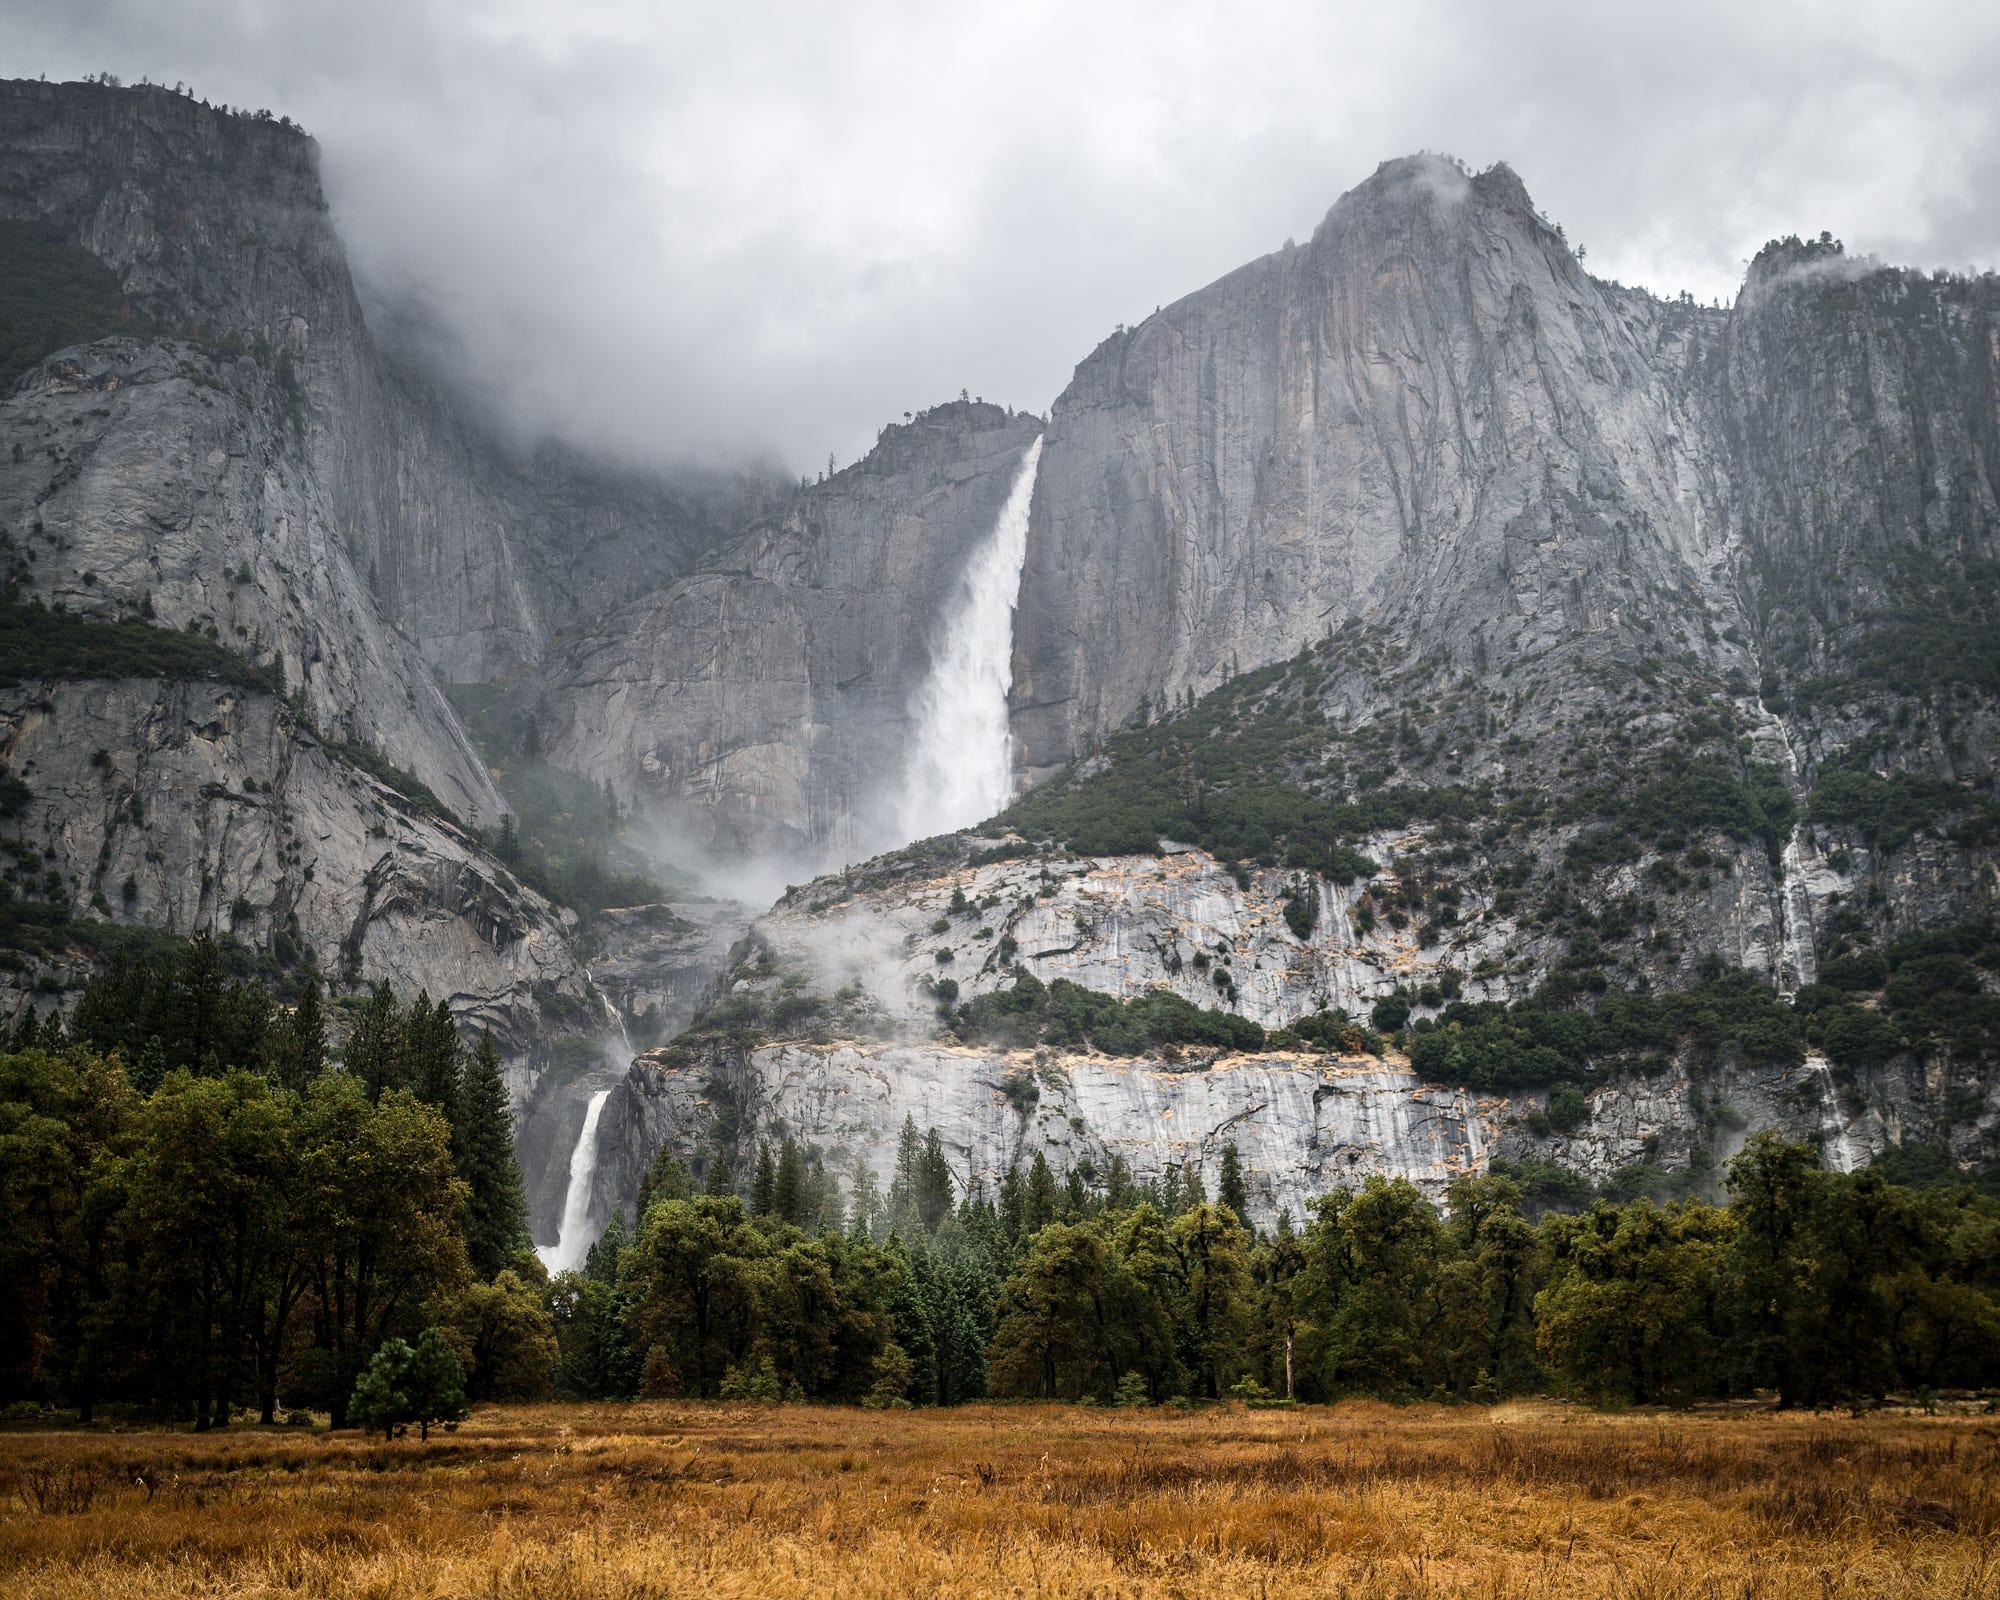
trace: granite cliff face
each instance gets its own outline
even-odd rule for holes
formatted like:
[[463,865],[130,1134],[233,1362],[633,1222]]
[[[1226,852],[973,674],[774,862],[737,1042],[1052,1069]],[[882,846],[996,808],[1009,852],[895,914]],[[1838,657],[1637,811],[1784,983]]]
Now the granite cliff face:
[[860,1162],[877,1174],[893,1169],[903,1119],[938,1129],[959,1185],[992,1195],[1007,1172],[1044,1153],[1056,1170],[1104,1174],[1118,1158],[1139,1181],[1162,1179],[1173,1168],[1200,1174],[1212,1193],[1225,1146],[1237,1147],[1254,1224],[1268,1228],[1284,1213],[1298,1223],[1317,1197],[1376,1175],[1405,1178],[1440,1205],[1453,1178],[1485,1172],[1494,1160],[1555,1160],[1586,1182],[1603,1184],[1641,1166],[1715,1171],[1741,1149],[1750,1128],[1772,1128],[1820,1147],[1835,1170],[1854,1171],[1894,1142],[1928,1142],[1938,1131],[1933,1095],[1911,1064],[1871,1074],[1864,1114],[1843,1107],[1822,1058],[1792,1070],[1734,1071],[1698,1081],[1685,1072],[1594,1092],[1586,1120],[1568,1135],[1535,1135],[1528,1119],[1548,1101],[1544,1090],[1492,1096],[1424,1082],[1401,1060],[1289,1054],[1236,1056],[1196,1070],[1179,1061],[993,1052],[908,1044],[800,1041],[694,1059],[668,1052],[639,1057],[602,1112],[592,1218],[598,1227],[631,1198],[662,1148],[691,1163],[709,1157],[706,1134],[720,1116],[733,1118],[751,1144],[797,1138],[847,1182]]
[[1726,319],[1691,306],[1666,304],[1592,280],[1504,166],[1472,177],[1441,157],[1392,161],[1336,204],[1305,246],[1288,246],[1110,338],[1082,364],[1052,414],[1023,590],[1015,698],[1025,765],[1047,770],[1129,720],[1144,697],[1154,708],[1297,652],[1353,618],[1390,623],[1463,664],[1528,654],[1588,631],[1640,629],[1669,607],[1721,597],[1727,582],[1712,570],[1717,461],[1696,436],[1694,383]]
[[[286,445],[323,494],[326,527],[363,580],[381,620],[405,633],[444,679],[480,680],[535,658],[553,631],[671,576],[785,492],[773,470],[687,475],[675,481],[591,463],[552,445],[517,451],[501,444],[393,351],[385,357],[364,318],[319,181],[317,145],[288,123],[221,111],[164,90],[14,82],[0,85],[0,215],[58,222],[117,272],[138,314],[209,345],[234,342],[288,373],[280,413],[296,427]],[[248,363],[225,379],[242,385]]]
[[522,1064],[546,1034],[601,1015],[601,1005],[571,947],[572,918],[515,882],[460,830],[345,763],[274,697],[216,684],[134,679],[23,684],[0,692],[0,756],[31,792],[8,825],[9,853],[70,886],[83,912],[94,902],[108,915],[175,933],[229,932],[253,946],[315,952],[327,963],[445,999],[468,1029],[490,1028],[516,1064],[516,1093],[530,1082]]
[[[419,644],[404,627],[434,618],[425,591],[531,637],[551,612],[601,596],[537,583],[547,571],[523,554],[566,491],[590,534],[567,540],[572,575],[599,545],[665,546],[646,560],[679,560],[653,512],[675,497],[602,480],[620,511],[606,522],[596,481],[555,460],[536,477],[493,470],[440,400],[402,382],[378,357],[320,195],[314,144],[290,125],[218,111],[163,90],[0,84],[0,223],[49,225],[110,268],[122,296],[118,332],[51,353],[0,397],[0,578],[11,593],[83,617],[199,634],[267,669],[287,698],[157,677],[22,679],[7,689],[0,759],[30,796],[6,830],[12,865],[34,858],[33,890],[84,917],[235,935],[267,951],[315,952],[330,973],[448,996],[467,1027],[493,1027],[526,1094],[539,1048],[555,1033],[602,1025],[603,1010],[572,947],[573,919],[519,886],[461,826],[410,802],[369,774],[400,769],[465,824],[496,825],[505,807],[430,667],[467,658],[467,629]],[[481,583],[499,571],[527,574],[509,595]],[[422,585],[404,578],[418,555],[432,561]],[[436,555],[443,528],[459,554]]]
[[[1104,1173],[1115,1156],[1142,1180],[1192,1168],[1214,1185],[1224,1145],[1237,1146],[1260,1224],[1374,1173],[1408,1178],[1437,1200],[1453,1178],[1500,1161],[1554,1163],[1592,1184],[1663,1172],[1710,1187],[1753,1129],[1774,1128],[1821,1145],[1828,1162],[1850,1171],[1895,1142],[1940,1144],[1976,1167],[2000,1152],[2000,1076],[1978,1061],[1896,1052],[1856,1071],[1811,1048],[1786,1061],[1689,1049],[1588,1084],[1574,1126],[1550,1127],[1550,1084],[1483,1091],[1423,1079],[1400,1049],[1376,1056],[1286,1047],[1247,1052],[1187,1044],[1124,1057],[1079,1050],[995,1048],[961,1040],[938,1011],[942,979],[959,1001],[1060,979],[1121,999],[1167,992],[1277,1027],[1326,1014],[1367,1017],[1373,1003],[1402,992],[1419,1028],[1449,1015],[1436,985],[1460,974],[1469,1000],[1525,994],[1556,970],[1568,946],[1500,916],[1473,916],[1443,933],[1362,920],[1371,897],[1389,898],[1390,875],[1347,886],[1314,878],[1315,924],[1301,934],[1282,913],[1299,874],[1231,870],[1201,850],[1178,846],[1160,857],[1075,858],[1057,850],[982,863],[961,853],[856,869],[795,891],[753,927],[705,1022],[687,1041],[639,1057],[601,1116],[593,1215],[600,1224],[629,1199],[660,1149],[695,1164],[714,1158],[717,1127],[732,1127],[737,1150],[792,1137],[821,1152],[831,1172],[888,1171],[904,1117],[939,1131],[961,1182],[992,1190],[1011,1165],[1043,1151],[1056,1168]],[[1769,923],[1731,924],[1731,904],[1768,911],[1761,894],[1724,883],[1707,908],[1720,950],[1754,966],[1777,959]],[[1540,961],[1503,969],[1485,958],[1526,949]]]
[[[153,89],[0,84],[0,223],[50,223],[117,274],[122,321],[42,360],[0,396],[0,575],[14,595],[199,635],[272,670],[287,694],[173,679],[25,675],[0,693],[0,759],[27,795],[6,827],[12,867],[81,914],[313,947],[360,975],[425,986],[509,1041],[539,1233],[547,1242],[585,1105],[630,1052],[696,1026],[615,1086],[599,1124],[597,1216],[630,1199],[653,1152],[791,1134],[881,1168],[905,1113],[940,1127],[965,1179],[987,1181],[1026,1151],[1149,1174],[1239,1144],[1266,1217],[1362,1171],[1404,1172],[1430,1189],[1495,1159],[1553,1159],[1600,1181],[1637,1166],[1709,1174],[1753,1125],[1815,1135],[1840,1163],[1919,1138],[1974,1166],[2000,1154],[1993,1047],[1960,1015],[1995,989],[1988,935],[2000,889],[1999,678],[2000,290],[1850,259],[1828,238],[1767,248],[1728,310],[1595,280],[1513,173],[1420,156],[1387,163],[1293,244],[1105,340],[1042,420],[966,400],[888,427],[863,462],[799,489],[762,470],[665,478],[497,441],[415,366],[393,321],[363,316],[303,133]],[[793,891],[762,920],[722,901],[612,909],[587,928],[516,883],[468,832],[369,775],[405,769],[465,823],[494,824],[504,804],[440,684],[538,760],[586,777],[647,817],[662,856],[726,874],[748,856],[809,872],[897,846],[915,691],[943,650],[948,603],[1039,437],[1012,653],[1012,760],[1029,794],[980,836],[904,850]],[[1426,1031],[1491,1040],[1476,1005],[1528,1002],[1582,1015],[1608,995],[1686,995],[1732,969],[1782,997],[1799,1050],[1690,1046],[1571,1068],[1584,1100],[1553,1121],[1551,1081],[1422,1077]],[[952,1010],[1027,981],[1223,1007],[1266,1028],[1396,1010],[1384,1051],[1163,1047],[1141,1055],[981,1045]],[[556,1034],[606,1042],[552,1059]]]
[[781,517],[758,522],[703,560],[697,570],[566,640],[512,697],[511,708],[553,760],[606,781],[653,813],[676,845],[695,851],[786,854],[806,863],[903,842],[890,831],[910,725],[910,698],[930,662],[938,618],[974,547],[990,534],[1021,458],[1041,427],[1037,419],[982,403],[958,401],[888,427],[865,459],[801,493]]
[[[1847,259],[1831,241],[1773,245],[1728,311],[1593,280],[1514,175],[1417,158],[1390,163],[1335,206],[1309,244],[1268,257],[1105,341],[1052,410],[1034,499],[1014,655],[1015,759],[1039,789],[1004,819],[1042,853],[981,866],[978,850],[913,851],[794,893],[753,931],[809,1028],[751,1004],[771,972],[739,978],[714,1015],[760,1017],[647,1059],[605,1108],[604,1205],[663,1141],[692,1156],[721,1112],[749,1137],[795,1136],[878,1166],[905,1112],[938,1125],[966,1174],[983,1180],[1035,1145],[1099,1169],[1116,1152],[1144,1174],[1239,1143],[1263,1207],[1297,1207],[1342,1162],[1424,1181],[1496,1158],[1554,1160],[1600,1183],[1643,1168],[1708,1183],[1753,1126],[1783,1127],[1851,1167],[1892,1141],[1937,1142],[1974,1167],[2000,1154],[2000,1084],[1991,1046],[1927,1021],[1921,983],[1995,985],[1978,964],[1881,992],[1883,953],[1921,962],[1922,929],[1991,927],[1996,895],[1994,482],[2000,307],[1992,281],[1934,278]],[[1592,1077],[1573,1127],[1551,1126],[1546,1083],[1480,1095],[1414,1077],[1393,1048],[1384,1061],[1180,1051],[1146,1059],[1012,1054],[957,1042],[936,1004],[1062,977],[1111,997],[1169,992],[1277,1027],[1330,1010],[1359,1018],[1400,992],[1414,1028],[1466,1028],[1452,1001],[1587,1005],[1595,992],[1685,993],[1720,969],[1761,976],[1803,1028],[1804,1053],[1689,1047]]]

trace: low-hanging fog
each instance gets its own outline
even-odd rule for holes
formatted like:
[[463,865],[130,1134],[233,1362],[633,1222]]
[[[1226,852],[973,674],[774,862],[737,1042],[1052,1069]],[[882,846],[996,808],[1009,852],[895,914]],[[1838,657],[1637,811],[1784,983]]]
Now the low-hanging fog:
[[1892,259],[1962,268],[2000,258],[2000,217],[1975,202],[2000,181],[2000,12],[1975,2],[1739,6],[1716,0],[1675,8],[1432,0],[1409,6],[1105,4],[662,7],[639,0],[467,5],[440,0],[16,0],[7,6],[6,70],[190,81],[208,99],[291,114],[318,136],[341,231],[377,314],[416,307],[437,326],[436,355],[517,427],[647,463],[776,455],[798,471],[859,455],[883,421],[964,390],[1040,411],[1106,331],[1311,228],[1330,202],[1384,157],[1423,147],[1515,166],[1601,274],[1709,299],[1733,294],[1745,258],[1772,233],[1826,229]]

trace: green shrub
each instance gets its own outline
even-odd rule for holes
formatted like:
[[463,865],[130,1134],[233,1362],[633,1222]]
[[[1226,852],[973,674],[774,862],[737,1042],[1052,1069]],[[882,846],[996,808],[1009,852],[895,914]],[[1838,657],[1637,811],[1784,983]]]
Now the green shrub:
[[1550,1096],[1546,1110],[1547,1120],[1552,1128],[1565,1135],[1573,1133],[1588,1119],[1589,1104],[1583,1095],[1571,1085],[1565,1084],[1556,1088]]
[[954,1023],[962,1036],[1018,1049],[1040,1044],[1128,1057],[1144,1055],[1167,1045],[1201,1045],[1236,1051],[1253,1051],[1263,1047],[1267,1037],[1261,1025],[1227,1011],[1198,1007],[1171,991],[1155,989],[1123,1001],[1060,978],[1048,986],[1024,971],[1009,988],[976,997],[959,1008]]
[[414,1422],[425,1440],[433,1422],[455,1423],[466,1415],[465,1376],[463,1367],[437,1327],[425,1329],[414,1346],[397,1337],[387,1340],[377,1351],[357,1381],[348,1409],[352,1419],[364,1428],[380,1428],[390,1439]]

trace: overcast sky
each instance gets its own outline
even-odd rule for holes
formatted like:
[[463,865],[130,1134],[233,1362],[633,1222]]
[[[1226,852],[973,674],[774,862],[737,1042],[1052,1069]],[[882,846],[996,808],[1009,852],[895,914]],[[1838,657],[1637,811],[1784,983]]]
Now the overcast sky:
[[875,4],[686,4],[643,0],[0,0],[0,71],[189,81],[208,99],[291,114],[319,138],[334,212],[371,301],[428,301],[480,387],[526,424],[652,461],[772,451],[797,469],[859,454],[884,421],[966,389],[1041,411],[1104,333],[1311,229],[1334,199],[1386,157],[1424,148],[1517,168],[1543,211],[1588,247],[1591,270],[1663,291],[1731,297],[1746,259],[1770,235],[1831,229],[1855,248],[1926,266],[1995,266],[2000,248],[2000,5],[1961,3],[1587,5],[1451,0],[1399,4]]

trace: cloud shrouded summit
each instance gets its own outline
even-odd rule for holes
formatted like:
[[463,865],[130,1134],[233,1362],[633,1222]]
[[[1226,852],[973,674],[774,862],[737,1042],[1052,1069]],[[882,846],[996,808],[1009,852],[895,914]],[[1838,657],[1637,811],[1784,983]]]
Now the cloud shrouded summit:
[[289,113],[320,137],[329,192],[366,295],[381,311],[416,306],[439,324],[448,361],[515,424],[651,462],[773,451],[798,468],[857,456],[883,421],[964,390],[1040,410],[1102,334],[1311,229],[1331,201],[1386,156],[1425,147],[1512,165],[1603,275],[1707,298],[1733,294],[1745,259],[1771,234],[1827,228],[1891,260],[1961,268],[2000,260],[1999,13],[1977,3],[1652,9],[1427,2],[1388,15],[1363,6],[1024,5],[984,11],[906,6],[663,8],[633,0],[465,5],[439,0],[188,0],[167,9],[133,0],[17,0],[9,8],[7,72],[186,79],[207,99]]

